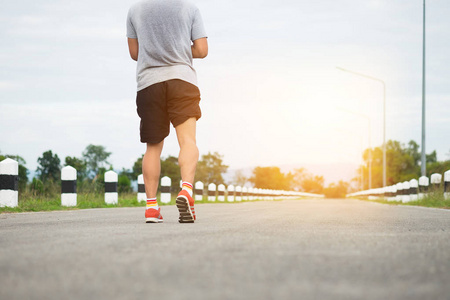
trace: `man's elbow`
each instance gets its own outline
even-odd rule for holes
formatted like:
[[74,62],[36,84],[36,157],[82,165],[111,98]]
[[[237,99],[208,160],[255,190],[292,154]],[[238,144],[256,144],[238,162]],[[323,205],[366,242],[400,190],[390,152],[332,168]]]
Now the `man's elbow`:
[[136,54],[131,54],[130,52],[130,57],[135,61],[137,61],[138,57],[138,55]]
[[208,46],[206,45],[207,46],[203,46],[197,47],[195,52],[196,52],[195,58],[199,58],[201,59],[205,58],[208,54]]
[[202,58],[201,59],[205,58],[208,54],[208,49],[204,49],[204,50],[199,51],[198,56],[198,58]]

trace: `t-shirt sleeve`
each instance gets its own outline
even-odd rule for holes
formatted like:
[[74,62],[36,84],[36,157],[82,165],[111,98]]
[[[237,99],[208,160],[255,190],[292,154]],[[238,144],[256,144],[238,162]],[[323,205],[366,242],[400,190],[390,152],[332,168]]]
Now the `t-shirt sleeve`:
[[127,31],[126,36],[129,38],[137,39],[137,34],[134,26],[132,22],[131,17],[132,13],[131,12],[131,8],[128,12],[126,25],[126,29]]
[[192,25],[191,34],[191,40],[193,41],[197,39],[207,37],[202,18],[199,10],[196,8],[195,12],[194,12]]

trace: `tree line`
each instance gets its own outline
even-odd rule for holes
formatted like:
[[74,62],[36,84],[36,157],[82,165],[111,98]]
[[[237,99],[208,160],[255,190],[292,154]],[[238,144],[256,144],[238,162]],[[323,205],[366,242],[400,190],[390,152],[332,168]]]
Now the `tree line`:
[[[109,170],[113,170],[113,166],[108,160],[111,154],[104,146],[90,144],[85,148],[80,157],[70,156],[65,157],[63,163],[58,155],[51,150],[45,151],[37,160],[38,165],[34,177],[29,181],[28,176],[30,172],[26,167],[26,163],[25,159],[18,155],[0,155],[0,161],[6,158],[10,158],[16,160],[19,164],[19,191],[22,192],[28,191],[35,195],[42,195],[51,196],[59,194],[61,190],[61,169],[65,166],[73,166],[77,171],[77,190],[79,193],[92,192],[103,192],[104,188],[104,173]],[[216,152],[202,155],[197,165],[197,170],[195,180],[207,183],[214,183],[219,184],[224,182],[223,175],[228,170],[228,166],[223,163],[223,156]],[[123,168],[118,173],[118,192],[123,193],[132,192],[132,181],[136,181],[138,176],[142,173],[142,155],[134,163],[130,169]],[[179,187],[181,178],[178,162],[178,158],[173,156],[169,156],[161,160],[161,178],[168,175],[172,180],[172,190],[176,191]]]
[[[38,165],[35,177],[28,181],[29,172],[26,166],[26,161],[18,155],[0,155],[0,161],[6,158],[11,158],[19,162],[19,191],[28,190],[34,194],[53,195],[60,193],[60,187],[61,167],[69,165],[77,169],[77,187],[79,192],[103,192],[104,184],[104,173],[109,170],[113,170],[113,166],[108,160],[111,154],[104,146],[89,144],[79,157],[66,156],[63,163],[58,155],[50,150],[46,151],[37,159]],[[302,167],[283,174],[278,166],[264,167],[258,166],[253,168],[251,177],[245,177],[241,171],[237,171],[231,183],[242,186],[250,185],[256,188],[283,190],[291,190],[311,193],[324,194],[328,197],[343,197],[350,191],[352,183],[362,189],[368,189],[369,181],[369,151],[372,151],[372,188],[382,187],[382,147],[374,147],[363,152],[364,163],[356,170],[357,176],[350,182],[340,181],[336,183],[332,183],[325,187],[323,176],[312,174]],[[397,141],[389,140],[386,145],[387,167],[387,184],[391,185],[400,182],[420,177],[420,157],[419,146],[414,140],[405,145]],[[224,164],[223,156],[217,152],[209,152],[201,156],[197,165],[195,180],[205,183],[226,184],[223,176],[227,171],[229,166]],[[122,168],[118,175],[118,189],[120,193],[132,192],[132,184],[142,172],[142,155],[134,163],[130,169]],[[177,157],[169,156],[161,160],[161,177],[166,176],[172,178],[172,191],[178,191],[181,178]],[[436,150],[427,155],[427,174],[442,173],[450,169],[450,160],[438,161]]]
[[255,167],[252,172],[252,174],[249,178],[245,178],[241,173],[237,173],[235,181],[242,183],[249,182],[256,188],[260,188],[282,190],[290,190],[310,193],[323,194],[327,197],[331,198],[336,197],[343,197],[347,194],[350,184],[341,180],[337,183],[332,183],[325,188],[324,177],[320,175],[316,175],[309,172],[304,168],[295,169],[287,173],[282,173],[279,167],[273,166],[271,167]]
[[[419,178],[421,175],[421,157],[420,146],[413,139],[406,144],[393,140],[389,140],[386,144],[386,185],[392,185],[401,182]],[[372,188],[378,188],[383,186],[383,155],[382,146],[364,149],[363,158],[364,163],[357,169],[357,176],[352,180],[359,186],[361,190],[365,190],[369,188],[369,171],[370,157],[369,153],[371,150],[372,162]],[[436,173],[441,174],[450,169],[450,151],[448,156],[449,160],[437,161],[437,153],[435,149],[432,153],[426,154],[426,176],[430,177],[431,174]]]

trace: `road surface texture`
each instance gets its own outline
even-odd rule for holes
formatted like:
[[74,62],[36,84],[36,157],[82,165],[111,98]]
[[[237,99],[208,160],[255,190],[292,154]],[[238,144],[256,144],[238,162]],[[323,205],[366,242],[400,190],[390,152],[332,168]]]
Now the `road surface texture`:
[[450,299],[450,211],[446,210],[401,206],[392,206],[354,200],[288,200],[229,204],[201,204],[196,207],[199,220],[194,224],[179,224],[176,206],[162,207],[164,224],[144,224],[144,208],[120,208],[13,214],[0,214],[0,299],[246,299]]

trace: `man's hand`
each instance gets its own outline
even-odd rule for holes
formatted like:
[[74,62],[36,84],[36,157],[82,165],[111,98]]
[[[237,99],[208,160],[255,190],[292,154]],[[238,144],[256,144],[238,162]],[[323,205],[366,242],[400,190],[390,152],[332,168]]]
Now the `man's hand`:
[[201,38],[193,41],[193,45],[191,47],[192,53],[192,57],[195,58],[205,58],[208,54],[208,47],[207,38]]
[[138,52],[139,48],[138,39],[128,38],[128,46],[130,55],[133,60],[137,61],[138,57]]

